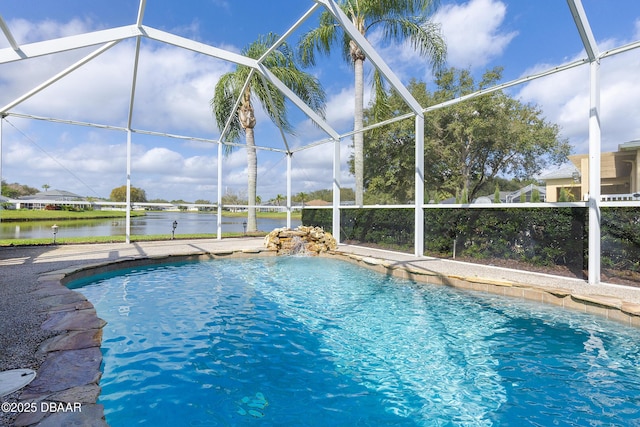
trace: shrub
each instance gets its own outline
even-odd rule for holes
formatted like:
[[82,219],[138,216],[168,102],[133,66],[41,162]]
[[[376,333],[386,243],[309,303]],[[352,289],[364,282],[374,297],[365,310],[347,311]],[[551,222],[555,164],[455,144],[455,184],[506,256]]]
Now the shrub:
[[[453,209],[429,208],[424,211],[425,252],[430,255],[450,257],[455,243],[457,256],[477,258],[494,258],[518,260],[537,265],[564,265],[575,271],[584,270],[588,263],[588,210],[584,208],[525,208],[509,209],[498,207],[494,208],[467,208]],[[345,209],[341,211],[340,239],[390,247],[406,249],[413,247],[414,233],[414,209]],[[603,266],[623,270],[640,272],[640,207],[624,208],[602,208],[601,253]],[[302,213],[302,224],[320,226],[336,235],[332,229],[332,211],[327,209],[315,209],[305,208]]]

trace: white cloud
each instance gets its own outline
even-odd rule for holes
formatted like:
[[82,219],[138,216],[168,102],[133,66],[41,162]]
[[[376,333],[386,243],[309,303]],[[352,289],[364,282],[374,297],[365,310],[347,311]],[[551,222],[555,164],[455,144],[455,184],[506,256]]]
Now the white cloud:
[[[292,180],[295,184],[293,190],[294,194],[301,191],[307,192],[316,190],[332,188],[333,180],[333,156],[334,152],[333,143],[328,143],[318,146],[300,151],[295,154],[292,171]],[[353,187],[354,179],[349,173],[349,169],[347,163],[352,152],[351,142],[344,140],[340,146],[340,183],[343,188]]]
[[[504,2],[499,0],[470,0],[461,4],[450,4],[441,6],[430,20],[435,23],[440,24],[447,48],[446,66],[460,68],[481,69],[502,55],[509,44],[518,33],[505,31],[501,28],[507,15],[507,8]],[[407,81],[411,78],[423,79],[427,81],[432,79],[432,67],[423,59],[416,59],[415,49],[407,42],[402,43],[384,42],[381,30],[376,30],[366,36],[398,77],[403,81]]]
[[[67,22],[63,23],[51,19],[47,19],[36,23],[23,19],[16,19],[9,22],[11,32],[18,44],[27,44],[50,39],[70,36],[84,33],[95,29],[95,24],[90,20],[83,20],[75,18]],[[2,43],[4,43],[4,38],[2,38]]]
[[166,148],[154,147],[147,151],[140,157],[133,161],[133,168],[137,171],[144,173],[163,173],[174,174],[183,169],[184,160],[181,154],[167,149]]
[[447,61],[449,66],[460,68],[470,68],[474,69],[481,68],[502,54],[506,47],[517,34],[517,32],[503,32],[500,27],[506,17],[507,7],[501,0],[471,0],[466,3],[458,5],[447,5],[438,10],[433,19],[441,24],[447,47]]
[[[230,70],[233,65],[185,50],[152,42],[143,42],[140,58],[134,108],[133,126],[144,129],[205,135],[211,137],[216,131],[209,104],[215,84],[221,74]],[[124,41],[53,84],[19,106],[15,110],[31,114],[120,126],[126,125],[131,89],[135,49],[133,41]],[[89,49],[31,59],[24,63],[4,64],[0,78],[0,101],[4,105],[41,84],[94,49]],[[21,40],[31,33],[31,38],[57,37],[91,30],[89,23],[75,20],[68,23],[58,23],[50,21],[36,23],[20,20],[11,24],[12,29]]]
[[[588,149],[588,123],[590,104],[590,67],[586,65],[581,67],[549,76],[529,83],[522,87],[517,96],[524,101],[533,103],[542,107],[547,120],[560,126],[563,137],[567,137],[574,147],[574,153],[586,153]],[[600,105],[600,119],[602,134],[602,151],[615,151],[619,144],[638,138],[640,134],[640,124],[636,119],[640,114],[640,88],[637,83],[637,71],[640,67],[640,53],[636,50],[603,59],[600,68]],[[525,71],[526,76],[542,70],[553,68],[554,64],[544,64]],[[611,41],[603,43],[601,47],[612,45]],[[576,56],[569,61],[579,59],[583,56]]]
[[[354,90],[353,86],[348,88],[344,88],[339,92],[329,97],[326,107],[327,116],[326,117],[326,121],[335,129],[339,130],[347,128],[353,129],[354,111]],[[368,88],[367,91],[371,91]]]

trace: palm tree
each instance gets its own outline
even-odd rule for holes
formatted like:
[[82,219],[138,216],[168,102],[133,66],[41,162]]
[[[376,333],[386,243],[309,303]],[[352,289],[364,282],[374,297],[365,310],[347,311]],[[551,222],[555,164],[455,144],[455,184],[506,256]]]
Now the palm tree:
[[[420,55],[429,58],[435,67],[442,65],[446,54],[446,47],[438,25],[429,20],[429,15],[435,8],[436,0],[338,0],[339,6],[363,37],[376,28],[380,28],[384,41],[401,41],[408,40]],[[363,169],[364,165],[363,142],[363,132],[357,132],[363,129],[364,103],[364,61],[367,57],[360,48],[337,23],[333,15],[325,10],[321,15],[319,26],[304,35],[298,48],[303,65],[315,65],[315,51],[328,55],[333,44],[340,44],[344,59],[354,66],[355,107],[354,112],[354,170],[356,182],[356,205],[362,205],[364,189]],[[375,70],[373,82],[375,97],[374,110],[380,113],[384,111],[386,97],[381,75]]]
[[301,202],[303,208],[304,208],[304,204],[307,198],[307,194],[303,192],[299,192],[301,193],[298,193],[298,198]]
[[[226,139],[232,142],[239,142],[241,134],[244,134],[247,151],[248,165],[248,206],[247,231],[257,231],[255,206],[256,202],[257,172],[257,160],[254,130],[256,123],[253,102],[258,101],[270,119],[285,132],[292,133],[292,128],[287,118],[287,105],[284,95],[273,85],[252,68],[244,65],[237,65],[234,71],[224,74],[217,83],[211,104],[219,129],[223,130],[229,121]],[[261,63],[267,68],[313,110],[324,116],[325,94],[318,80],[300,69],[295,62],[295,56],[286,43],[282,43],[275,49],[269,52]],[[248,45],[242,52],[243,55],[255,59],[259,59],[272,48],[280,37],[271,33]],[[228,155],[234,149],[233,145],[225,144],[225,154]],[[220,135],[222,140],[226,135]]]

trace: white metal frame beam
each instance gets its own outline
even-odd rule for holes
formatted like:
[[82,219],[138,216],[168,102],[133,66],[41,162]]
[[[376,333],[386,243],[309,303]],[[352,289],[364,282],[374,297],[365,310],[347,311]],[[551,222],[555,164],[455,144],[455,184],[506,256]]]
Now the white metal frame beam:
[[146,26],[141,26],[141,34],[150,39],[178,47],[212,57],[253,68],[257,68],[258,61],[254,59],[229,51],[212,46],[170,33]]
[[89,47],[127,39],[142,35],[139,29],[134,25],[119,27],[71,36],[27,44],[19,46],[19,52],[11,48],[0,49],[0,65],[6,63],[57,53]]
[[126,213],[125,240],[128,245],[130,243],[131,231],[131,182],[132,150],[132,126],[134,105],[137,82],[139,61],[140,54],[141,38],[137,36],[133,68],[132,71],[132,77],[127,124],[127,138],[126,161]]
[[19,55],[21,55],[20,48],[18,44],[3,18],[2,19],[2,15],[0,15],[0,28],[4,34],[12,49]]
[[581,0],[566,0],[587,55],[590,65],[590,100],[589,123],[589,171],[588,182],[589,190],[588,207],[589,213],[588,246],[588,284],[599,284],[601,273],[601,212],[600,208],[601,198],[601,139],[600,116],[600,53],[583,6]]

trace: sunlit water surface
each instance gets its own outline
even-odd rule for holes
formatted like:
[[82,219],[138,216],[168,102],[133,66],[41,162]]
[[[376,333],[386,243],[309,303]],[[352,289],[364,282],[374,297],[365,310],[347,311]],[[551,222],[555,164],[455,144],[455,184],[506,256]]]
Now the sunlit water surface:
[[459,291],[440,286],[421,285],[381,275],[337,260],[303,257],[240,259],[169,265],[100,277],[78,289],[93,302],[100,317],[109,322],[104,329],[102,393],[99,402],[104,404],[107,421],[112,427],[136,425],[207,426],[247,425],[370,426],[390,425],[431,426],[586,426],[619,426],[640,425],[640,332],[599,318],[518,300]]

